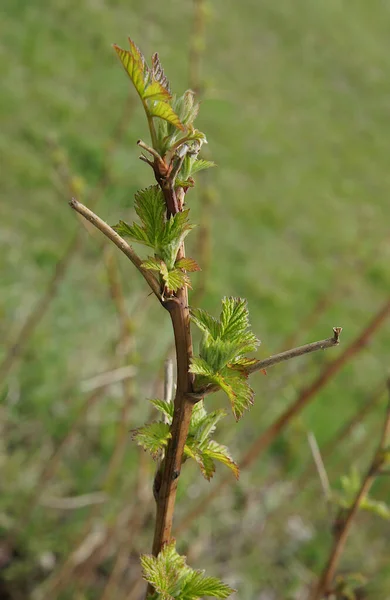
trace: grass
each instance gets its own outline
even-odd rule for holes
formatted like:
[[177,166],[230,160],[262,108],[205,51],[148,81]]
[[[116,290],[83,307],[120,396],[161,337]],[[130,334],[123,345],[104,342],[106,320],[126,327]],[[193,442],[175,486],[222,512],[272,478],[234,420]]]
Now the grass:
[[[222,294],[248,297],[253,327],[262,340],[262,356],[279,350],[285,339],[304,323],[320,296],[330,294],[330,305],[297,343],[328,337],[334,324],[344,326],[342,345],[348,344],[387,299],[390,281],[388,228],[390,180],[387,149],[390,130],[388,111],[390,54],[388,36],[389,10],[385,3],[373,7],[361,0],[347,8],[340,0],[266,2],[218,0],[210,4],[202,74],[205,84],[198,127],[207,133],[210,154],[219,166],[207,176],[214,195],[211,225],[213,245],[209,283],[203,306],[217,315]],[[192,19],[192,3],[168,2],[164,8],[157,2],[92,1],[18,2],[7,0],[0,23],[0,60],[3,72],[0,100],[1,206],[1,267],[0,327],[3,355],[25,317],[40,297],[56,263],[79,225],[58,188],[48,137],[54,138],[69,157],[72,172],[83,179],[81,201],[98,181],[108,141],[122,114],[128,94],[134,95],[109,44],[125,44],[129,33],[148,56],[157,49],[175,90],[188,87],[188,50]],[[71,422],[83,400],[79,382],[110,366],[117,337],[117,316],[108,295],[106,277],[96,240],[86,238],[46,316],[27,343],[22,358],[7,379],[3,394],[4,437],[1,464],[8,483],[0,507],[3,530],[17,523],[21,502],[34,488],[39,467]],[[242,484],[249,495],[275,471],[288,480],[309,459],[305,431],[311,428],[320,443],[325,442],[367,397],[388,370],[388,325],[353,362],[334,378],[268,454],[268,461],[258,461]],[[88,420],[83,434],[65,456],[51,489],[53,495],[80,494],[100,487],[114,442],[121,391],[115,388],[99,403]],[[127,306],[134,320],[138,373],[135,381],[137,398],[128,428],[141,424],[148,414],[142,399],[152,394],[151,379],[163,360],[170,336],[169,324],[147,294],[138,274],[119,258]],[[244,453],[247,440],[254,439],[339,350],[270,371],[267,377],[256,376],[257,403],[250,416],[236,428],[231,421],[220,433],[237,457]],[[255,564],[269,564],[283,588],[284,580],[275,563],[288,534],[279,526],[262,549],[250,542],[249,555],[260,559],[243,561],[250,525],[231,557],[224,551],[235,513],[234,499],[228,497],[226,520],[217,515],[219,503],[206,514],[215,518],[215,537],[210,544],[216,571],[240,574],[240,598],[251,599],[264,587]],[[131,216],[133,191],[150,183],[150,173],[137,159],[136,139],[147,136],[141,109],[134,107],[122,140],[113,152],[110,184],[97,208],[110,223]],[[60,560],[85,519],[84,511],[76,512],[59,526],[58,516],[41,509],[21,538],[32,570],[42,549],[52,549]],[[385,533],[374,517],[362,519],[362,543],[348,550],[346,566],[359,567],[367,540],[377,538],[376,563],[384,578],[385,570],[378,564]],[[294,500],[293,511],[326,528],[324,506],[304,492]],[[318,570],[326,554],[324,535],[300,554],[304,568]],[[124,473],[132,471],[138,458],[130,443],[125,456]],[[341,448],[334,459],[339,474],[349,468],[352,449],[346,460]],[[195,222],[200,217],[199,189],[188,198]],[[367,421],[369,436],[380,426],[382,414],[379,408]],[[117,481],[114,498],[124,497],[125,483]],[[147,550],[150,539],[147,529],[138,544]],[[203,535],[210,524],[204,516],[198,528]],[[132,313],[136,301],[146,304],[141,312]],[[275,383],[289,374],[288,383],[279,389]],[[370,457],[364,453],[357,463],[363,466]],[[81,469],[78,456],[81,451],[86,462]],[[389,494],[383,485],[378,496]],[[297,565],[286,550],[294,570]]]

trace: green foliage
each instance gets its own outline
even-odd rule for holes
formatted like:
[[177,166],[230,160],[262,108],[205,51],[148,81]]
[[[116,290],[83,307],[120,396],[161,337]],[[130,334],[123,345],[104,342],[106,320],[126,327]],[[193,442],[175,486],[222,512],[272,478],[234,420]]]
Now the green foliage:
[[226,598],[235,591],[215,577],[206,577],[203,571],[195,570],[186,565],[186,560],[185,556],[180,556],[175,549],[175,540],[169,544],[167,544],[159,554],[157,558],[150,555],[141,555],[141,562],[144,579],[154,587],[156,593],[148,598],[151,600],[172,600],[176,599],[185,600],[197,600],[206,596],[218,598]]
[[157,459],[163,449],[166,445],[171,436],[168,425],[163,422],[152,422],[133,431],[132,436],[135,441],[146,450],[150,452],[153,458]]
[[174,265],[179,247],[189,232],[193,229],[194,225],[190,224],[188,220],[189,210],[184,211],[176,214],[167,219],[165,215],[166,209],[161,189],[157,186],[153,186],[141,191],[136,194],[135,209],[142,223],[142,227],[135,223],[127,229],[122,229],[123,234],[154,249],[155,253],[163,259],[170,270]]
[[192,309],[191,318],[203,333],[199,351],[200,356],[192,359],[190,370],[197,375],[195,384],[199,390],[207,385],[212,384],[223,390],[228,395],[234,415],[237,421],[246,409],[250,407],[253,402],[254,393],[247,381],[248,375],[246,367],[253,363],[255,359],[247,359],[244,354],[255,351],[260,342],[249,328],[249,316],[246,300],[239,298],[224,298],[222,302],[222,309],[219,321],[201,309]]
[[179,129],[184,130],[184,127],[179,117],[175,112],[170,103],[171,97],[168,81],[160,64],[157,53],[152,58],[152,68],[150,69],[146,63],[143,55],[133,41],[129,37],[130,50],[125,50],[114,44],[114,47],[124,67],[141,99],[148,117],[157,117],[166,121],[172,126]]
[[194,128],[193,124],[199,110],[199,105],[194,98],[194,94],[191,90],[187,90],[182,96],[172,96],[171,105],[173,110],[178,116],[186,131],[185,136],[171,123],[166,120],[160,120],[157,124],[156,130],[157,142],[160,154],[163,156],[170,150],[178,150],[184,143],[193,142],[197,142],[196,146],[198,151],[203,143],[207,143],[205,135]]
[[195,227],[189,223],[189,209],[166,218],[166,208],[162,191],[160,187],[156,185],[137,192],[135,196],[135,210],[142,224],[134,222],[131,226],[121,220],[113,229],[120,235],[147,246],[153,249],[155,253],[155,257],[149,257],[143,263],[143,267],[160,273],[163,285],[167,292],[172,293],[184,286],[190,287],[190,280],[183,270],[192,271],[199,270],[199,267],[194,259],[188,258],[176,259],[181,244],[190,231]]
[[[342,492],[333,495],[334,502],[342,508],[349,509],[353,503],[362,484],[362,479],[357,469],[353,467],[351,470],[349,475],[345,475],[340,478],[342,488]],[[367,495],[361,500],[360,508],[375,514],[380,517],[386,520],[390,520],[390,507],[385,502],[376,500]]]
[[[209,481],[216,470],[215,461],[219,461],[231,469],[237,479],[239,475],[239,468],[232,458],[227,448],[210,438],[219,420],[226,415],[225,410],[217,410],[209,413],[205,410],[203,401],[199,401],[195,406],[193,411],[188,435],[184,451],[184,459],[191,458],[195,460],[199,466],[204,477]],[[133,436],[137,443],[150,452],[155,459],[159,456],[169,439],[169,429],[172,422],[173,412],[173,403],[153,398],[152,403],[165,417],[165,423],[152,423],[136,430]]]

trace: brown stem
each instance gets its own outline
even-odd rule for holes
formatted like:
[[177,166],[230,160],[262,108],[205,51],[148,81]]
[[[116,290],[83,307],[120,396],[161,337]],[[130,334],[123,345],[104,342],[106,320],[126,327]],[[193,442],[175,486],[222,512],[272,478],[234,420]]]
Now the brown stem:
[[[387,302],[355,339],[339,356],[325,367],[322,372],[309,387],[303,389],[294,403],[256,439],[240,462],[241,470],[247,467],[267,449],[274,440],[295,416],[301,412],[305,407],[329,381],[352,357],[363,349],[375,332],[379,329],[390,313],[390,299]],[[182,531],[197,517],[214,498],[219,496],[223,487],[231,481],[230,477],[225,477],[207,494],[200,501],[184,518],[177,528],[176,532]]]
[[289,350],[280,353],[263,360],[258,361],[248,368],[248,372],[251,373],[264,369],[284,361],[313,352],[335,346],[339,344],[339,338],[342,328],[340,327],[334,327],[333,330],[334,334],[331,338],[311,343]]
[[368,493],[377,476],[379,475],[384,463],[384,454],[390,435],[390,402],[389,400],[385,422],[379,445],[371,463],[367,471],[360,488],[351,506],[344,516],[343,513],[336,519],[337,526],[335,529],[335,535],[333,545],[327,562],[320,578],[309,600],[320,600],[323,596],[328,597],[331,592],[331,588],[337,566],[342,554],[354,520],[362,502]]
[[157,511],[155,531],[153,546],[153,554],[157,555],[165,544],[170,541],[177,486],[180,473],[184,447],[188,433],[193,406],[193,403],[187,395],[192,389],[193,377],[189,372],[189,365],[192,354],[192,344],[190,330],[190,322],[187,295],[187,291],[183,289],[178,292],[177,298],[167,304],[171,318],[174,332],[177,364],[177,386],[174,404],[174,412],[171,430],[171,439],[168,444],[165,459],[162,466],[161,480],[157,492]]

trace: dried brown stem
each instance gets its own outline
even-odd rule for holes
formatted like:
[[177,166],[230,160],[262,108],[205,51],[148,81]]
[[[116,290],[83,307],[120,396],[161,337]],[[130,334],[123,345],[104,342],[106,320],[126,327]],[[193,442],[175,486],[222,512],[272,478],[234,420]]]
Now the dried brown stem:
[[[334,333],[333,337],[301,346],[293,349],[288,350],[265,359],[257,361],[246,369],[247,373],[250,374],[270,367],[276,364],[310,353],[339,345],[339,339],[342,329],[341,327],[334,327],[333,330]],[[215,392],[219,390],[219,387],[214,385],[209,385],[202,389],[196,392],[191,395],[194,400]]]
[[268,368],[276,364],[313,352],[326,349],[335,346],[339,345],[339,339],[342,329],[341,327],[333,327],[333,336],[330,338],[308,344],[289,350],[280,353],[263,360],[258,361],[248,368],[248,373],[253,373],[260,370]]
[[351,506],[346,512],[342,511],[336,519],[337,525],[334,530],[334,542],[327,562],[316,586],[309,600],[319,600],[324,597],[327,598],[332,594],[332,584],[337,566],[340,560],[342,554],[354,520],[358,512],[362,502],[368,493],[377,476],[380,475],[381,470],[385,462],[385,451],[390,440],[390,399],[389,399],[385,421],[379,445],[371,463],[364,477],[361,485]]
[[157,555],[165,544],[170,541],[177,486],[180,473],[184,447],[188,433],[193,406],[193,401],[187,396],[192,390],[193,377],[189,372],[190,359],[192,355],[192,343],[190,331],[190,322],[187,295],[186,289],[180,289],[175,301],[169,302],[167,306],[171,317],[175,339],[177,367],[177,387],[174,402],[174,412],[171,430],[171,439],[168,445],[165,458],[162,466],[161,477],[158,487],[156,525],[153,546],[153,554]]
[[142,262],[131,246],[104,221],[88,208],[73,198],[69,203],[70,206],[104,234],[109,239],[127,256],[142,275],[158,299],[162,301],[160,286],[156,278],[150,272],[141,266]]
[[[240,462],[241,470],[247,467],[264,452],[295,416],[301,412],[305,407],[342,367],[355,355],[363,349],[374,334],[383,324],[390,313],[390,299],[378,312],[349,346],[332,362],[325,366],[321,374],[315,379],[311,385],[301,391],[297,400],[256,439]],[[219,496],[224,486],[231,481],[230,477],[225,477],[208,493],[199,502],[183,519],[174,532],[177,533],[188,527],[193,520],[203,512],[205,508],[214,498]]]

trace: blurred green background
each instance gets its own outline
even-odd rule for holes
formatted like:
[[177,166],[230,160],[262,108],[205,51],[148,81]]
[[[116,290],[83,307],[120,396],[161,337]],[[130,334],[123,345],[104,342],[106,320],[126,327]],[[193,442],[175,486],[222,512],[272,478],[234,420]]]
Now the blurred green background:
[[[175,92],[196,86],[202,100],[198,126],[208,137],[207,156],[217,163],[187,195],[193,221],[202,224],[189,238],[190,253],[205,269],[191,279],[205,290],[199,304],[217,316],[222,295],[248,297],[253,329],[262,340],[259,355],[265,357],[287,347],[329,337],[334,325],[344,327],[341,347],[281,365],[255,376],[256,404],[237,426],[230,415],[217,431],[216,440],[227,444],[238,463],[255,440],[355,339],[389,300],[390,6],[388,2],[325,0],[197,1],[49,0],[2,0],[0,24],[1,285],[0,408],[0,597],[5,600],[142,599],[138,554],[150,551],[154,514],[151,484],[155,465],[131,443],[129,431],[151,418],[147,399],[162,394],[163,365],[171,344],[170,322],[131,265],[77,219],[66,203],[74,194],[110,223],[131,219],[134,191],[153,182],[147,166],[138,160],[137,138],[147,139],[146,123],[134,91],[110,45],[115,42],[124,47],[129,34],[148,58],[156,49]],[[325,462],[332,488],[340,489],[339,477],[355,467],[362,473],[371,459],[384,418],[390,342],[388,322],[384,318],[367,343],[336,372],[266,451],[243,470],[239,484],[232,480],[177,537],[179,552],[188,553],[191,566],[203,568],[239,589],[235,597],[245,600],[305,600],[308,587],[324,565],[331,543],[331,520],[306,436],[311,430],[321,448],[328,446]],[[361,572],[370,579],[359,598],[390,599],[389,522],[366,512],[358,517],[340,566],[341,572]],[[176,524],[226,475],[221,466],[211,484],[201,479],[195,465],[187,464],[180,481]],[[365,416],[336,444],[333,437],[370,401]],[[371,492],[379,500],[389,500],[389,483],[385,477]],[[219,406],[227,401],[219,394],[209,402]],[[94,377],[103,374],[112,382],[104,385]]]

